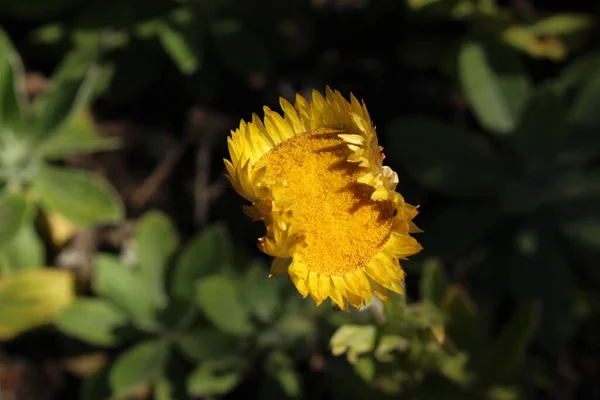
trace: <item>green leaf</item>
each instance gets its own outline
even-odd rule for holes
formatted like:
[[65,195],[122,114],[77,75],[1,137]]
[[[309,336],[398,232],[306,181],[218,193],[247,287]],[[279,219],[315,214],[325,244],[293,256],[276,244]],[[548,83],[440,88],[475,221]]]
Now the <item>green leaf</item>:
[[300,377],[296,370],[294,368],[294,361],[287,355],[280,351],[274,351],[267,358],[265,367],[268,374],[272,376],[280,385],[286,395],[292,398],[297,398],[301,396],[301,389],[302,389]]
[[[230,19],[215,22],[211,27],[212,38],[217,54],[220,58],[222,63],[243,77],[248,77],[265,74],[269,70],[270,66],[269,54],[265,46],[260,37],[253,32],[242,26],[239,21]],[[244,63],[239,61],[244,59]]]
[[563,350],[573,331],[575,325],[573,310],[574,305],[575,281],[570,268],[561,254],[560,247],[553,237],[553,228],[548,221],[548,217],[540,215],[532,218],[527,224],[515,237],[510,286],[513,296],[520,302],[540,301],[542,309],[539,334],[539,343],[548,351],[556,354]]
[[5,274],[7,271],[14,272],[40,268],[44,266],[46,261],[45,248],[44,244],[36,231],[32,220],[31,223],[26,223],[21,226],[13,238],[0,249],[0,271]]
[[100,151],[115,149],[119,147],[120,142],[117,138],[100,136],[97,131],[92,117],[87,111],[79,111],[71,118],[59,129],[55,133],[39,144],[36,151],[46,159],[61,159],[69,155],[89,153]]
[[530,341],[532,340],[538,326],[540,311],[540,303],[530,303],[520,306],[519,308],[511,319],[503,328],[486,358],[485,364],[489,366],[486,371],[482,371],[483,379],[488,378],[489,382],[510,381],[517,377],[525,359]]
[[203,363],[189,376],[187,384],[189,394],[193,396],[213,396],[226,394],[233,390],[241,381],[243,377],[240,369],[230,369],[222,372],[211,363]]
[[376,359],[381,362],[393,362],[394,360],[393,352],[403,352],[407,351],[410,346],[410,340],[404,337],[397,335],[383,335],[380,340],[378,344],[374,354]]
[[596,129],[600,127],[600,116],[597,110],[597,106],[600,101],[600,70],[591,77],[587,84],[580,89],[569,111],[569,120],[572,124],[588,126],[596,128]]
[[577,88],[589,80],[596,72],[600,70],[600,51],[593,51],[577,58],[564,69],[556,80],[555,84],[558,90],[564,92],[573,88]]
[[130,395],[136,389],[146,384],[151,384],[161,376],[167,363],[169,355],[170,347],[168,342],[163,340],[153,340],[140,343],[130,349],[119,357],[115,362],[112,367],[109,374],[109,382],[114,394],[118,397],[122,397]]
[[[457,196],[472,195],[494,194],[501,190],[503,184],[506,180],[508,173],[501,160],[481,147],[473,136],[463,134],[451,126],[436,120],[420,116],[413,116],[395,120],[388,126],[387,133],[389,143],[387,155],[391,163],[396,163],[404,165],[408,172],[422,185],[430,189]],[[436,150],[432,152],[432,145]]]
[[33,205],[20,195],[14,194],[4,195],[0,196],[0,248],[4,247],[9,241],[13,239],[21,227],[27,220],[31,218],[33,210]]
[[196,290],[196,295],[197,303],[201,308],[209,320],[219,329],[224,332],[237,336],[248,336],[253,332],[254,328],[250,321],[247,308],[240,296],[235,284],[232,280],[224,276],[215,275],[203,279],[197,283]]
[[177,248],[179,240],[174,226],[168,216],[161,212],[157,211],[152,211],[147,213],[138,221],[135,238],[135,244],[136,256],[138,263],[138,273],[146,284],[146,290],[150,292],[157,300],[158,304],[165,305],[167,300],[165,290],[165,286],[166,270],[171,256]]
[[[493,204],[487,204],[480,202],[461,202],[450,206],[432,215],[430,221],[424,225],[424,232],[418,239],[427,250],[427,254],[447,260],[451,260],[469,251],[477,244],[500,223],[502,216],[499,208]],[[461,235],[455,235],[457,227],[461,229]]]
[[113,347],[121,343],[122,337],[118,331],[128,324],[128,318],[126,314],[111,304],[100,299],[87,299],[81,298],[76,301],[58,315],[55,323],[58,329],[66,334],[96,346]]
[[523,70],[518,57],[514,52],[507,48],[478,41],[469,41],[464,43],[459,53],[459,68],[460,82],[469,103],[482,126],[497,134],[507,134],[515,129],[528,98],[531,85],[528,78]]
[[93,283],[94,290],[101,295],[107,297],[127,313],[144,328],[153,326],[156,315],[155,305],[152,295],[148,290],[143,280],[124,265],[118,261],[116,257],[105,254],[100,254],[96,257],[95,264],[95,268],[96,274]]
[[84,381],[81,387],[80,394],[80,400],[113,400],[111,391],[108,380],[109,378],[110,365],[108,365],[98,371],[86,379]]
[[447,318],[446,329],[447,335],[460,349],[478,351],[482,343],[485,328],[479,315],[478,314],[477,307],[465,289],[458,285],[452,285],[448,286],[441,304],[441,309],[445,313]]
[[200,66],[200,31],[195,19],[192,9],[188,7],[180,7],[172,11],[167,18],[160,23],[158,30],[158,36],[165,50],[181,71],[185,74],[193,74]]
[[212,328],[198,328],[177,336],[175,343],[177,346],[186,357],[194,361],[203,361],[219,359],[232,354],[236,354],[238,341],[236,338],[223,333],[211,327]]
[[437,259],[431,259],[424,264],[423,271],[420,282],[420,290],[421,298],[437,306],[439,306],[444,295],[447,285],[447,278],[442,264]]
[[74,299],[74,278],[71,272],[47,269],[37,269],[23,272],[9,276],[0,280],[0,341],[9,340],[28,330],[50,324],[61,310],[69,305]]
[[206,228],[200,233],[193,237],[185,247],[176,264],[172,278],[171,287],[172,295],[179,298],[191,300],[195,299],[195,286],[198,279],[214,274],[221,270],[223,267],[232,263],[232,248],[230,239],[225,226],[221,224],[217,224]]
[[43,206],[60,214],[72,222],[81,226],[91,226],[97,224],[105,224],[119,222],[124,217],[124,209],[120,199],[115,190],[98,175],[86,171],[45,165],[40,169],[33,182],[33,189],[39,197]]
[[279,309],[280,303],[278,288],[275,282],[269,282],[267,269],[263,266],[259,264],[255,264],[250,266],[241,282],[241,296],[248,309],[259,319],[264,322],[272,321],[276,313]]
[[589,30],[594,24],[594,19],[589,15],[578,13],[563,13],[561,14],[555,14],[549,17],[541,19],[528,27],[528,30],[534,34],[540,36],[557,36],[568,35]]
[[527,106],[514,136],[517,148],[528,162],[536,162],[551,166],[563,147],[567,133],[566,118],[567,112],[561,97],[549,87],[542,87],[534,95]]
[[17,52],[14,48],[9,37],[1,27],[0,29],[0,135],[6,128],[11,128],[15,133],[19,133],[26,108],[27,101],[25,91],[25,84],[23,67],[19,56]]
[[89,47],[84,47],[71,50],[59,66],[52,78],[50,90],[34,98],[33,106],[36,111],[35,131],[39,137],[48,137],[75,115],[88,105],[103,74],[102,68],[96,64],[99,54],[97,50]]
[[375,346],[376,332],[375,326],[369,325],[353,325],[349,324],[341,327],[335,332],[330,341],[331,350],[333,355],[337,356],[346,353],[348,359],[353,365],[357,361],[359,356],[373,350]]

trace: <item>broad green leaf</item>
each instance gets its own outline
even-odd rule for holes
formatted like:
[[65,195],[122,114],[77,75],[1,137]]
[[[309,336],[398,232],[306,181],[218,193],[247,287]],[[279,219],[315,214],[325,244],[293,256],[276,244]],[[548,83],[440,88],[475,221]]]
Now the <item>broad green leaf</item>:
[[272,321],[280,307],[280,301],[277,284],[269,281],[267,269],[263,266],[259,264],[255,264],[250,266],[242,280],[240,289],[242,298],[248,309],[259,319],[264,322]]
[[521,306],[503,328],[487,356],[486,363],[489,367],[480,375],[493,381],[509,381],[518,375],[526,356],[529,344],[533,337],[538,326],[540,311],[539,303],[529,303]]
[[217,273],[224,267],[232,263],[232,250],[231,241],[225,226],[221,224],[206,227],[202,232],[193,237],[186,245],[182,253],[178,259],[173,274],[171,284],[171,291],[173,296],[184,299],[193,300],[195,297],[195,286],[198,279]]
[[93,286],[96,292],[108,298],[131,316],[143,328],[152,326],[156,316],[155,304],[153,300],[152,294],[148,291],[144,281],[127,267],[121,263],[113,256],[105,254],[100,254],[96,256],[95,267],[96,274],[93,282]]
[[13,239],[23,224],[32,217],[33,205],[21,195],[14,194],[0,195],[0,248],[4,247],[9,241]]
[[122,338],[119,334],[119,329],[122,329],[128,322],[128,318],[126,314],[113,305],[106,301],[99,299],[86,299],[82,298],[77,300],[58,315],[55,323],[59,330],[68,335],[96,346],[111,347],[118,345]]
[[44,244],[36,231],[32,221],[22,225],[10,241],[0,248],[0,271],[3,273],[9,272],[13,273],[30,269],[37,269],[45,266],[45,248]]
[[273,377],[280,385],[286,395],[292,398],[297,398],[301,396],[302,389],[300,377],[295,369],[293,360],[286,354],[280,351],[275,351],[268,356],[265,365],[267,373]]
[[158,304],[164,305],[167,299],[165,291],[166,271],[170,258],[176,249],[179,241],[177,232],[168,216],[161,212],[157,211],[152,211],[145,214],[138,222],[135,237],[135,245],[136,257],[138,264],[138,273],[146,283],[147,289],[157,300]]
[[[422,185],[430,189],[457,196],[493,194],[499,192],[507,178],[508,173],[502,161],[478,144],[473,136],[461,133],[453,127],[439,121],[420,116],[413,116],[393,121],[387,128],[388,146],[387,156],[393,164],[402,164],[413,177]],[[435,151],[431,150],[434,145]]]
[[[269,71],[270,65],[269,55],[265,46],[260,37],[246,28],[237,20],[230,19],[214,22],[211,27],[212,39],[215,49],[223,64],[231,69],[236,73],[244,77],[249,77],[264,74]],[[239,61],[244,59],[244,63]]]
[[254,328],[250,320],[250,316],[248,313],[247,306],[240,297],[235,282],[224,276],[216,275],[205,278],[199,281],[196,286],[196,301],[208,319],[221,331],[237,336],[248,336],[253,332]]
[[33,106],[36,111],[35,131],[39,137],[45,138],[49,136],[90,103],[95,92],[95,88],[103,74],[102,67],[96,64],[100,53],[92,48],[82,47],[71,50],[59,66],[58,69],[52,77],[50,89],[34,99]]
[[70,305],[75,298],[74,285],[74,277],[70,272],[50,269],[38,269],[19,273],[0,280],[0,340],[10,340],[16,336],[28,330],[50,324],[61,310]]
[[507,134],[515,129],[528,98],[531,85],[528,78],[523,70],[517,55],[507,48],[478,41],[469,41],[464,43],[459,53],[459,72],[461,85],[471,107],[482,126],[498,134]]
[[190,7],[179,7],[172,12],[159,26],[158,35],[165,50],[181,71],[185,74],[190,74],[196,71],[200,66],[201,61],[200,58],[200,30],[196,23],[195,17]]
[[432,259],[425,262],[420,282],[420,293],[423,300],[430,302],[435,305],[439,306],[444,295],[447,284],[447,277],[442,265],[437,259]]
[[528,163],[541,163],[545,165],[552,165],[563,146],[567,134],[566,117],[566,108],[560,96],[549,87],[542,87],[532,97],[524,112],[514,135],[516,146]]
[[117,138],[111,137],[100,136],[96,129],[93,118],[88,112],[81,110],[74,115],[69,121],[52,135],[38,145],[36,151],[47,159],[60,159],[70,155],[88,153],[114,149],[118,148],[120,142]]
[[[497,226],[500,222],[502,217],[499,207],[492,204],[487,204],[480,202],[462,202],[449,206],[432,215],[430,221],[423,226],[424,233],[419,236],[419,241],[427,250],[427,255],[438,257],[445,260],[451,260],[469,251]],[[454,233],[459,226],[461,230],[460,236]]]
[[461,385],[465,385],[472,381],[472,373],[470,372],[468,367],[469,357],[466,353],[462,352],[451,356],[442,357],[440,364],[440,373],[452,381]]
[[25,93],[25,84],[23,67],[19,56],[12,44],[10,38],[0,26],[0,134],[5,134],[3,131],[10,128],[14,133],[18,133],[19,128],[22,128],[23,117],[26,107],[27,101]]
[[596,129],[600,128],[600,115],[597,111],[597,106],[600,101],[600,69],[592,76],[591,76],[587,84],[580,89],[575,99],[573,104],[569,110],[569,121],[573,124],[588,126],[593,127]]
[[118,222],[123,218],[124,208],[119,196],[113,188],[98,175],[86,171],[46,165],[40,169],[33,182],[33,188],[43,206],[62,215],[69,220],[81,226],[89,226],[97,224],[105,224]]
[[349,324],[341,327],[335,332],[330,341],[331,350],[333,355],[337,356],[346,353],[348,359],[353,365],[357,361],[359,356],[373,350],[375,346],[376,332],[376,327],[371,325],[351,325]]
[[530,220],[524,228],[515,236],[514,243],[510,288],[515,299],[520,302],[541,301],[542,312],[540,318],[539,343],[548,351],[556,354],[562,350],[573,332],[574,320],[573,310],[575,298],[575,282],[570,268],[562,254],[559,246],[553,236],[553,228],[546,217],[540,215]]
[[376,359],[381,362],[390,362],[394,361],[393,352],[403,352],[407,351],[410,346],[410,340],[404,337],[397,335],[383,335],[380,340],[374,353]]
[[596,72],[600,70],[600,52],[594,51],[581,56],[577,58],[566,67],[560,74],[555,83],[558,89],[563,92],[575,88],[579,87],[590,79]]
[[114,394],[118,397],[122,397],[130,395],[133,391],[146,384],[151,384],[161,376],[168,361],[170,347],[168,342],[163,340],[150,340],[138,344],[130,349],[119,357],[114,363],[109,374],[109,382]]
[[192,372],[188,379],[187,386],[189,394],[193,396],[208,396],[223,395],[233,390],[241,381],[243,377],[240,369],[231,368],[221,372],[210,363],[204,362],[197,369]]
[[563,40],[555,37],[548,37],[541,41],[539,36],[531,32],[527,27],[518,25],[511,25],[502,31],[501,37],[504,42],[516,49],[523,51],[532,57],[539,58],[545,58],[557,61],[564,60],[568,54],[568,49]]
[[238,339],[223,333],[211,327],[198,328],[177,336],[175,343],[185,357],[195,361],[202,361],[219,359],[228,355],[236,354],[237,349]]

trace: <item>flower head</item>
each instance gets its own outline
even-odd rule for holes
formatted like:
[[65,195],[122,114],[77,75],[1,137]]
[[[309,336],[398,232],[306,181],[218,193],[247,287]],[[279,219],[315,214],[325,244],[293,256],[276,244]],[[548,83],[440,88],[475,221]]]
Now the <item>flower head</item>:
[[264,107],[264,120],[253,114],[251,123],[242,122],[228,139],[231,160],[225,160],[229,180],[237,192],[253,204],[245,208],[248,215],[265,223],[266,235],[258,240],[261,251],[275,257],[271,269],[271,275],[287,272],[300,293],[305,297],[310,294],[318,305],[329,297],[343,310],[349,304],[359,308],[375,296],[387,301],[387,289],[401,294],[404,274],[398,261],[419,252],[422,247],[409,233],[420,231],[411,221],[417,214],[416,207],[409,205],[395,189],[398,182],[397,174],[382,164],[384,157],[366,107],[351,94],[350,103],[338,92],[327,89],[325,98],[315,90],[311,103],[298,94],[294,106],[284,99],[280,100],[283,116]]

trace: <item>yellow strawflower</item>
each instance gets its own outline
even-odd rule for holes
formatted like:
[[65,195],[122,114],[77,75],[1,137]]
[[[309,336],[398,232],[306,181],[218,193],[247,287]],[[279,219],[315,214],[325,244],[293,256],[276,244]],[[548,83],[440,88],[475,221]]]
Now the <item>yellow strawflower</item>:
[[318,305],[329,297],[343,310],[349,304],[359,309],[375,295],[385,301],[389,290],[401,294],[404,275],[399,260],[419,252],[423,248],[409,233],[420,231],[411,221],[418,213],[416,207],[409,205],[395,189],[398,182],[397,174],[382,164],[384,157],[366,106],[351,95],[349,103],[339,92],[327,88],[325,97],[313,90],[312,103],[297,94],[295,106],[280,98],[283,116],[265,107],[263,121],[254,113],[251,123],[241,122],[239,128],[231,133],[228,144],[231,160],[225,160],[229,180],[237,192],[253,204],[245,209],[253,219],[264,221],[267,234],[258,241],[262,251],[274,257],[270,275],[287,272],[298,290],[305,298],[309,293]]

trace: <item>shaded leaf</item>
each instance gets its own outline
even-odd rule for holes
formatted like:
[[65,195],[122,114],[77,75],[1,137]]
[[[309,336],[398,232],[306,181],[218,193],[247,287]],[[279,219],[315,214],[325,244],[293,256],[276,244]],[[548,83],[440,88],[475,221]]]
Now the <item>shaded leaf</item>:
[[128,322],[128,318],[126,314],[111,304],[100,299],[82,299],[77,300],[59,314],[55,322],[56,326],[64,333],[68,335],[96,346],[112,347],[119,344],[121,339],[119,332]]
[[73,301],[75,296],[73,275],[69,272],[49,269],[40,269],[36,270],[25,271],[0,280],[0,340],[9,340],[26,331],[35,328],[51,323],[59,312]]
[[109,383],[109,376],[110,366],[106,366],[98,371],[94,374],[86,379],[81,386],[80,395],[80,400],[106,400],[111,399],[111,389]]
[[224,276],[214,275],[203,279],[198,282],[196,288],[196,296],[197,302],[208,319],[221,331],[237,336],[248,336],[253,332],[254,328],[249,319],[247,308],[240,297],[235,284],[232,280]]
[[33,182],[33,189],[39,197],[40,201],[44,207],[57,212],[78,225],[87,226],[117,222],[123,218],[124,212],[123,205],[119,196],[113,188],[98,175],[86,171],[45,165],[40,169]]
[[174,296],[184,299],[193,300],[195,295],[195,286],[198,279],[211,275],[220,271],[224,266],[232,264],[232,250],[229,236],[224,225],[218,224],[206,228],[201,232],[192,238],[186,245],[182,253],[178,259],[173,274],[171,284],[171,291]]
[[235,353],[237,348],[237,339],[221,332],[213,328],[199,328],[177,336],[175,343],[177,346],[186,357],[194,361],[202,361],[218,359]]
[[169,354],[169,342],[162,340],[152,340],[139,343],[117,358],[112,367],[109,374],[109,382],[113,392],[117,397],[121,397],[129,395],[136,389],[143,385],[152,383],[162,375],[168,360]]
[[600,52],[597,51],[588,53],[577,58],[566,67],[560,74],[555,84],[559,91],[566,91],[580,86],[593,76],[596,72],[600,70]]
[[459,72],[461,85],[470,105],[482,126],[496,133],[505,134],[514,130],[520,118],[523,109],[528,99],[531,85],[528,78],[523,70],[517,55],[507,48],[477,41],[469,41],[464,43],[459,53]]
[[567,134],[566,117],[566,108],[561,98],[549,87],[542,87],[533,96],[527,106],[520,122],[514,135],[517,148],[528,162],[540,162],[546,165],[552,164],[563,147],[565,138]]
[[45,248],[44,244],[36,231],[32,221],[31,223],[24,223],[10,241],[0,248],[0,270],[2,273],[23,271],[29,269],[35,269],[40,268],[45,265]]
[[296,398],[300,397],[302,390],[300,376],[294,368],[294,362],[288,355],[280,351],[277,351],[270,354],[267,358],[265,367],[268,374],[272,376],[280,385],[286,395],[292,398]]
[[165,290],[166,270],[171,256],[177,248],[179,240],[176,230],[172,222],[167,215],[158,211],[150,211],[143,216],[138,222],[135,237],[135,245],[136,257],[138,264],[138,274],[146,282],[146,290],[150,291],[157,301],[158,304],[165,305],[167,300]]
[[519,372],[525,359],[529,344],[533,337],[538,326],[540,311],[539,303],[529,303],[523,305],[519,308],[511,319],[503,328],[491,349],[490,348],[486,363],[489,367],[487,371],[482,373],[483,377],[488,378],[489,382],[508,381],[515,378]]
[[596,128],[596,129],[600,127],[600,116],[597,110],[597,105],[600,101],[600,70],[591,77],[587,84],[580,89],[569,111],[569,120],[572,124],[588,126]]
[[[508,173],[502,161],[478,145],[474,137],[463,134],[451,126],[439,121],[421,116],[413,116],[395,120],[388,126],[387,133],[389,143],[387,156],[393,163],[402,164],[413,177],[418,180],[420,184],[430,189],[457,196],[492,194],[498,192],[507,178]],[[431,150],[435,145],[435,151]]]
[[457,285],[450,285],[447,290],[442,301],[441,307],[447,318],[446,329],[447,335],[459,348],[475,351],[481,345],[484,334],[484,327],[477,311],[477,307],[464,288]]
[[423,273],[420,282],[420,293],[423,300],[430,302],[435,305],[439,306],[443,297],[448,284],[446,275],[442,264],[437,260],[429,260],[424,264]]
[[269,281],[267,269],[259,264],[255,264],[249,267],[241,283],[241,296],[243,301],[251,312],[262,321],[266,322],[270,321],[275,317],[275,313],[280,309],[280,302],[278,289],[274,282]]
[[105,254],[100,254],[96,256],[95,265],[95,270],[96,274],[93,283],[94,290],[101,295],[106,297],[117,305],[143,327],[153,326],[156,315],[155,304],[151,293],[147,291],[144,281],[121,263],[113,256]]
[[220,368],[215,368],[215,365],[205,362],[200,365],[189,377],[187,383],[188,393],[193,396],[200,396],[223,395],[233,390],[241,381],[243,377],[241,371],[235,368],[230,368],[220,372]]
[[26,221],[32,217],[33,205],[29,202],[23,196],[15,194],[6,194],[1,196],[0,197],[0,248],[4,247],[8,242],[14,238],[17,233]]

